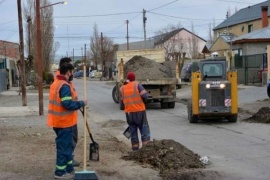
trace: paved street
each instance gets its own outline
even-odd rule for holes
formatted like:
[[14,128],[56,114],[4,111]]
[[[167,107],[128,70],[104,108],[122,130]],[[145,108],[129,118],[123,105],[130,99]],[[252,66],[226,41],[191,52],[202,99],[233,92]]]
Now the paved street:
[[[186,146],[193,151],[201,156],[208,156],[211,163],[209,167],[212,170],[216,170],[224,174],[225,179],[260,179],[264,180],[269,179],[270,158],[269,154],[270,150],[269,141],[270,143],[268,125],[262,124],[252,124],[239,122],[235,123],[227,123],[227,121],[208,121],[196,124],[190,124],[187,119],[186,105],[177,102],[174,109],[160,109],[159,104],[153,104],[148,106],[147,114],[151,130],[152,138],[157,139],[172,139]],[[87,93],[89,105],[89,112],[90,120],[99,123],[111,120],[121,120],[125,121],[124,112],[119,110],[119,106],[113,102],[111,92],[113,86],[112,83],[108,83],[97,81],[87,81]],[[0,112],[0,116],[21,116],[38,115],[38,97],[36,93],[28,93],[28,107],[21,107],[21,98],[16,90],[1,93],[0,100],[5,102],[1,103]],[[246,103],[267,98],[266,91],[266,87],[239,86],[239,105]],[[128,143],[130,142],[123,137],[122,133],[125,127],[110,128],[110,133],[122,141]],[[182,89],[177,90],[177,98],[186,98],[190,97],[190,86],[183,86]],[[82,79],[75,79],[74,82],[81,100],[83,93],[83,83]],[[46,113],[48,98],[48,94],[44,93],[44,108]]]

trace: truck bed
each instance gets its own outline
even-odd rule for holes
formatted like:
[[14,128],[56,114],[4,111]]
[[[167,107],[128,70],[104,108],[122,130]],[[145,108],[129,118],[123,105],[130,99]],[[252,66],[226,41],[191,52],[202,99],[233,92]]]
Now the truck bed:
[[176,78],[165,78],[163,79],[145,79],[141,80],[139,79],[135,80],[137,81],[143,85],[167,85],[176,84],[177,80]]

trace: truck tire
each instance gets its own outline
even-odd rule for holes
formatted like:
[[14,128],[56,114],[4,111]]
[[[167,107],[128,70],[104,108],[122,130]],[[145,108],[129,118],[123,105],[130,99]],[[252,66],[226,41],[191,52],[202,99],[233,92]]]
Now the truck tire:
[[169,102],[168,105],[169,108],[174,108],[175,106],[175,102]]
[[233,123],[237,122],[237,115],[232,115],[228,117],[228,122],[233,122]]
[[161,105],[162,110],[163,109],[168,108],[168,103],[166,102],[162,102],[160,103]]
[[116,87],[115,85],[112,91],[112,97],[115,103],[119,103],[119,94],[116,88]]
[[194,115],[193,116],[192,109],[192,105],[191,101],[188,101],[187,105],[188,119],[190,123],[198,123],[198,116]]

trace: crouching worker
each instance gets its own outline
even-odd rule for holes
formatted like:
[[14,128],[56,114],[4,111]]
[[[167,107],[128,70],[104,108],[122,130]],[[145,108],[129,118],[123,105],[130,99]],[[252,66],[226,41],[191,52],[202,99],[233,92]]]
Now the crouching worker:
[[72,81],[73,75],[74,66],[69,63],[63,63],[60,68],[60,75],[58,75],[50,87],[48,114],[47,123],[49,127],[52,127],[56,134],[56,140],[55,138],[56,146],[56,156],[55,179],[66,179],[74,177],[72,174],[74,170],[73,163],[73,158],[72,156],[74,151],[75,145],[73,141],[74,128],[77,124],[77,110],[86,105],[87,105],[87,100],[82,101],[78,101],[75,89],[71,86],[70,82]]
[[132,71],[127,74],[127,84],[123,85],[120,89],[120,93],[121,99],[124,105],[124,109],[126,114],[127,123],[128,123],[131,135],[131,139],[132,149],[134,151],[139,150],[140,144],[139,146],[138,129],[139,129],[141,136],[142,145],[146,145],[150,140],[150,130],[146,114],[145,107],[145,103],[148,99],[148,95],[146,91],[142,85],[135,81],[135,75]]

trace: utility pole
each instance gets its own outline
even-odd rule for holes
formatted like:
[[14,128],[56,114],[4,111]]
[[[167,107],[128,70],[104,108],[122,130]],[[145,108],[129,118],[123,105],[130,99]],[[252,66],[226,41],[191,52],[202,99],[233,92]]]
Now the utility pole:
[[84,61],[86,67],[86,43],[84,46]]
[[145,16],[146,14],[146,10],[143,9],[143,23],[144,35],[144,39],[145,49],[146,47],[146,23],[147,17]]
[[129,20],[126,20],[127,26],[127,38],[126,36],[127,40],[127,50],[129,50],[129,29],[128,28]]
[[36,13],[37,31],[37,62],[38,80],[38,85],[39,103],[39,115],[44,115],[43,98],[43,80],[42,73],[43,69],[42,54],[41,34],[41,30],[40,15],[40,0],[36,0]]
[[103,70],[105,65],[104,57],[103,44],[103,34],[101,31],[101,57],[103,66]]
[[22,106],[27,106],[26,92],[26,88],[25,73],[25,68],[24,51],[24,43],[23,38],[24,40],[23,33],[22,17],[21,4],[21,0],[17,0],[18,12],[19,28],[20,46],[19,45],[20,50],[21,74],[21,81],[22,99]]
[[73,65],[75,63],[74,60],[74,47],[73,50]]
[[31,17],[29,16],[27,17],[28,29],[28,58],[30,56],[31,52],[30,50],[31,46],[31,38],[30,37],[31,33],[30,28],[31,30],[31,23],[30,25],[31,21]]

